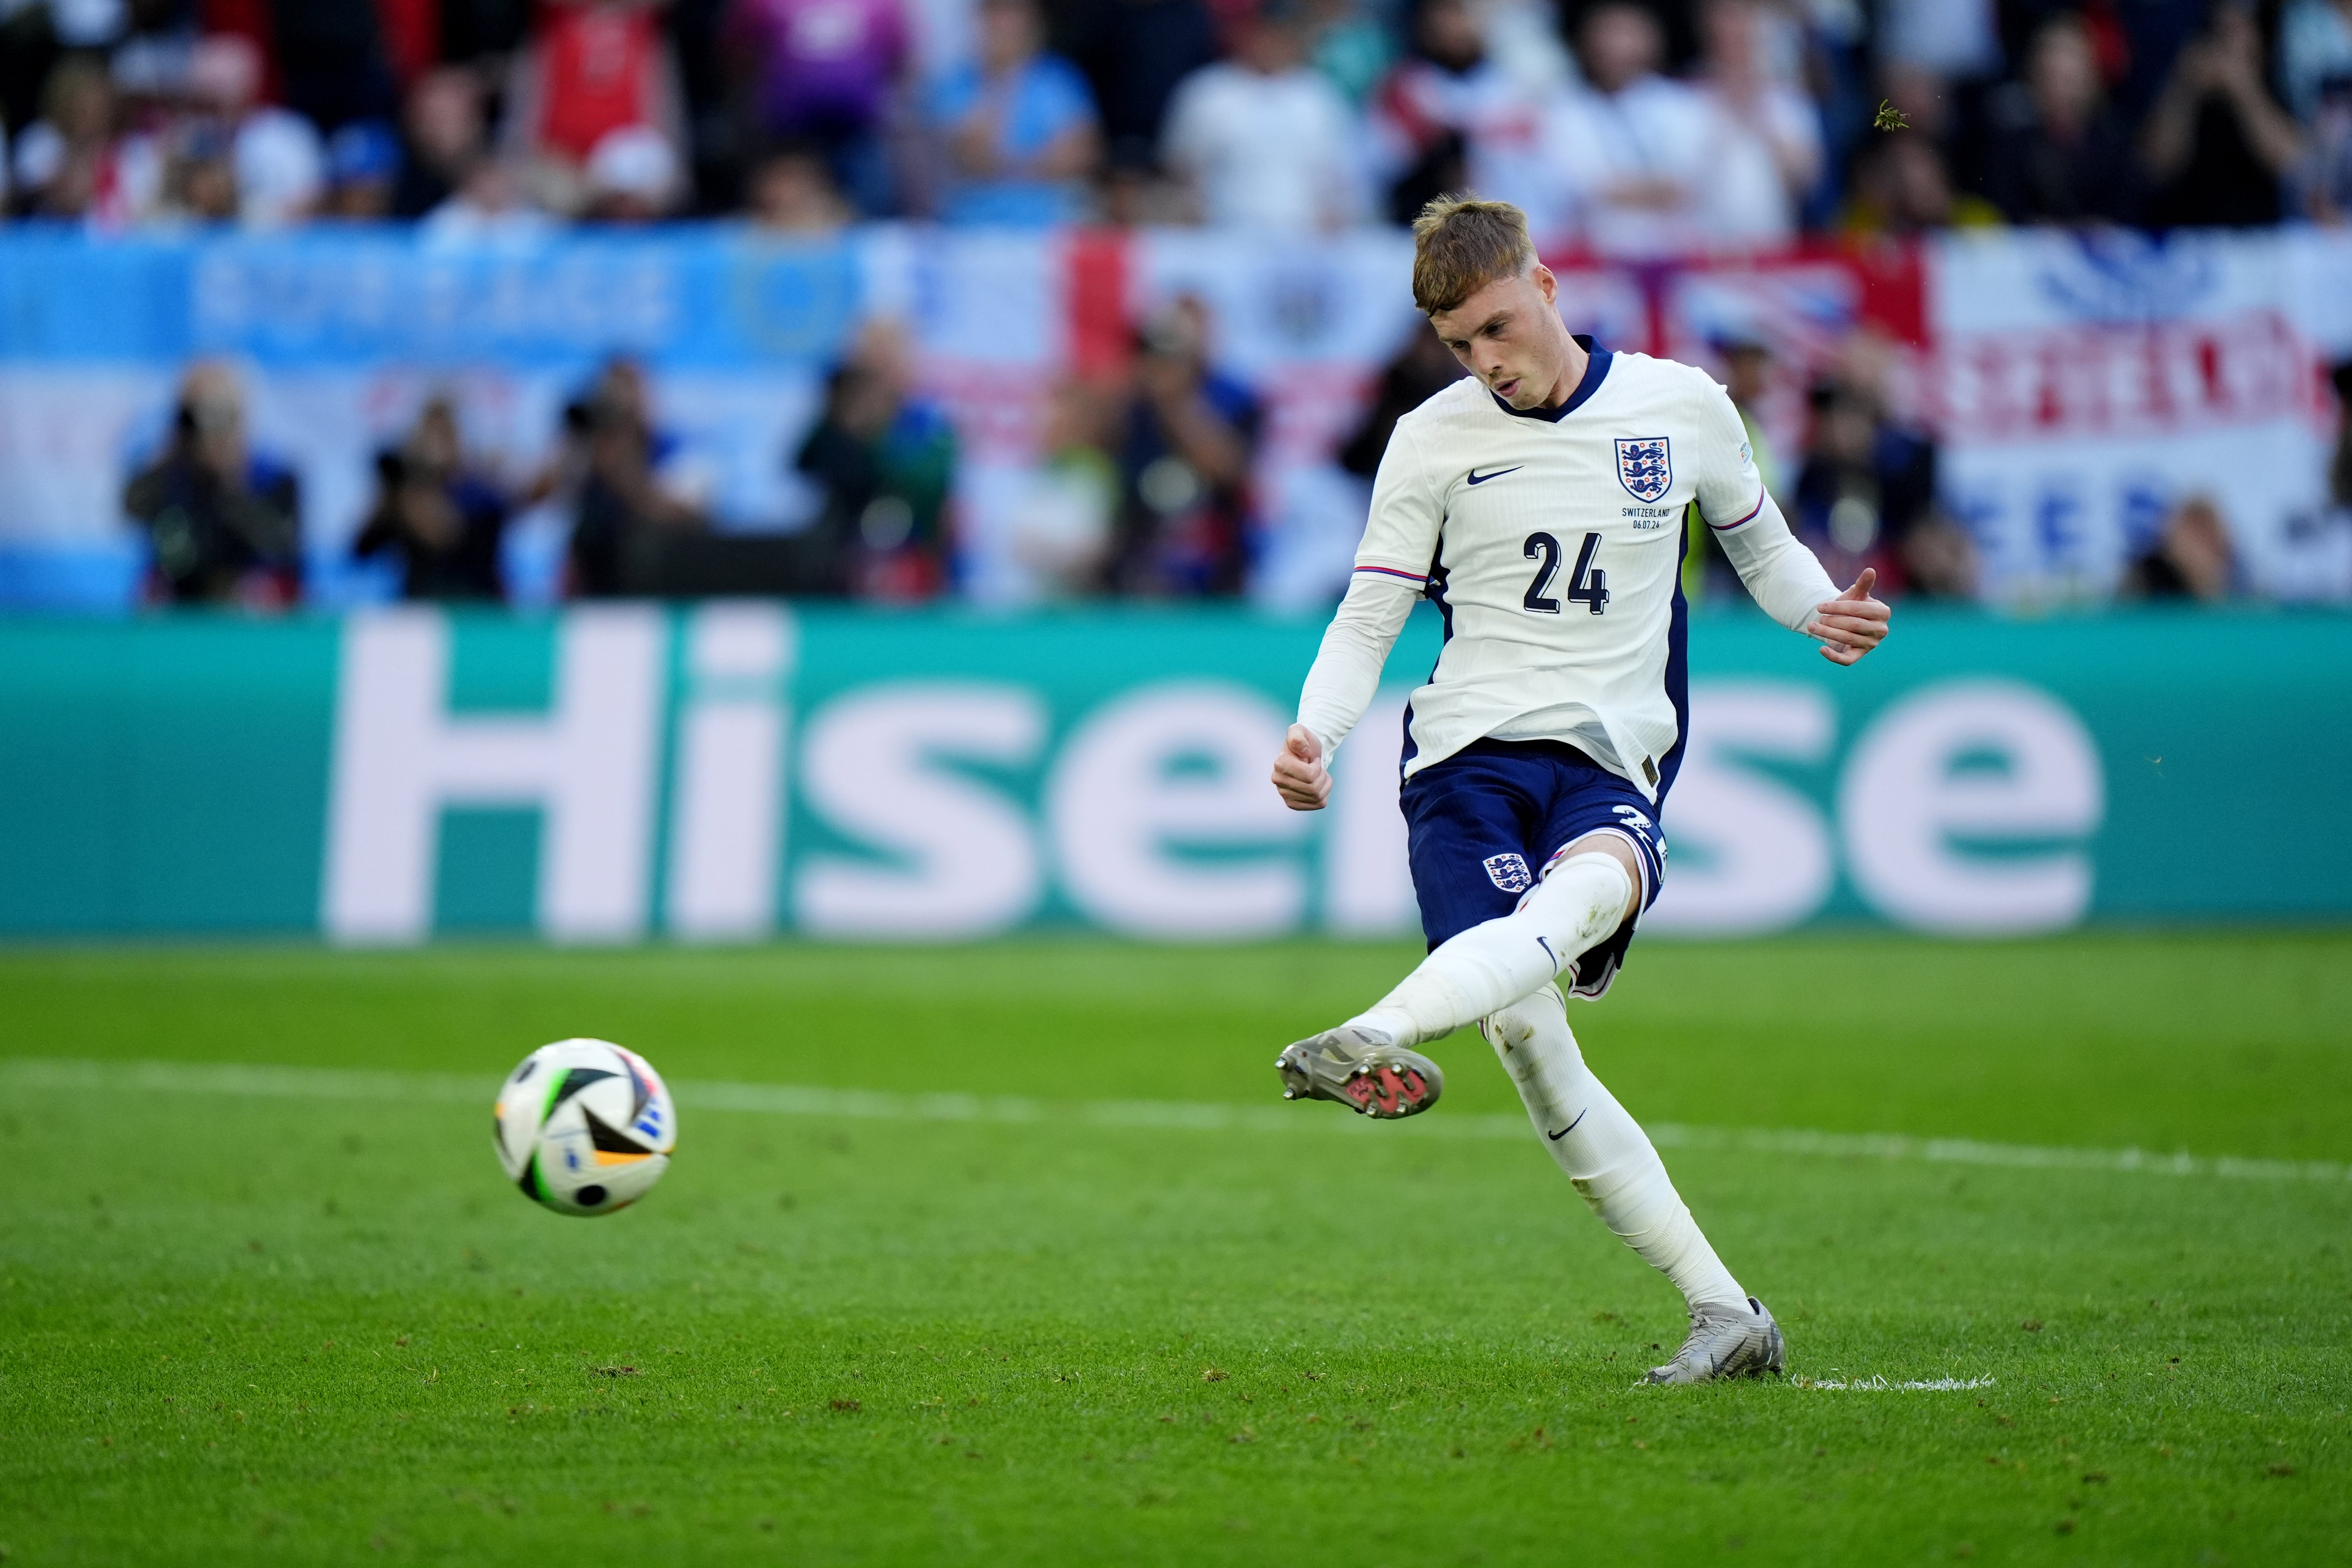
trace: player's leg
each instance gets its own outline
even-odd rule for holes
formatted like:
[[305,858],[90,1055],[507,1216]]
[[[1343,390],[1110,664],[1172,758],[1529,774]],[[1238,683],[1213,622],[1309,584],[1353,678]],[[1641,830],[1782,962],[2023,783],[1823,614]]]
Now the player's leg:
[[1653,1382],[1686,1382],[1780,1370],[1782,1357],[1780,1335],[1769,1312],[1746,1293],[1721,1261],[1684,1204],[1647,1134],[1586,1066],[1566,1018],[1563,996],[1549,984],[1481,1021],[1481,1031],[1494,1047],[1555,1160],[1596,1215],[1638,1255],[1670,1279],[1685,1296],[1693,1329],[1675,1360],[1651,1373]]
[[[1425,934],[1433,949],[1458,933],[1508,912],[1535,882],[1528,849],[1542,841],[1556,784],[1549,764],[1515,750],[1474,746],[1406,780],[1401,801],[1408,828],[1408,852]],[[1444,1084],[1437,1064],[1411,1047],[1429,1034],[1409,1040],[1351,1022],[1289,1046],[1276,1060],[1286,1099],[1328,1099],[1382,1120],[1415,1114],[1436,1101]]]
[[1559,855],[1544,878],[1512,911],[1460,931],[1437,946],[1402,984],[1347,1026],[1407,1047],[1443,1037],[1520,1000],[1570,972],[1582,955],[1617,935],[1639,908],[1648,872],[1632,844],[1620,833],[1606,830],[1580,836]]

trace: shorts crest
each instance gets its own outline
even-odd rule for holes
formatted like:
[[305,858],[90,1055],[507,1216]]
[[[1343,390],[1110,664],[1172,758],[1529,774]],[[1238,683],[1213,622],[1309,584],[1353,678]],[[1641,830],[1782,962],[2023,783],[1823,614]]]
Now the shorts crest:
[[1614,441],[1619,479],[1625,489],[1640,501],[1655,502],[1672,487],[1669,437],[1619,437]]
[[1534,879],[1524,857],[1517,853],[1503,853],[1487,858],[1482,862],[1487,876],[1496,888],[1507,893],[1522,893],[1533,886]]

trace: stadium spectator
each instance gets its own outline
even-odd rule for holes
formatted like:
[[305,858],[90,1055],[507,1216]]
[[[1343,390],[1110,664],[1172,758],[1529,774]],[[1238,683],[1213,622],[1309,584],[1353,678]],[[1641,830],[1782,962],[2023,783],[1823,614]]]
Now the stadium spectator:
[[2322,498],[2315,508],[2298,509],[2288,516],[2283,535],[2265,563],[2264,588],[2280,599],[2299,602],[2343,602],[2352,599],[2352,360],[2333,364],[2329,374],[2336,402],[2332,451],[2326,472]]
[[1936,79],[1969,79],[1990,77],[2002,64],[1998,0],[1880,0],[1875,44],[1882,70]]
[[1339,447],[1338,458],[1342,469],[1368,480],[1374,477],[1398,420],[1466,373],[1434,333],[1416,324],[1403,345],[1384,368],[1372,403],[1357,427]]
[[145,530],[151,548],[147,587],[151,597],[164,603],[240,603],[256,608],[292,604],[299,593],[299,505],[298,479],[289,466],[248,441],[243,393],[233,373],[224,364],[205,363],[192,367],[182,383],[165,449],[131,479],[123,494],[124,511]]
[[649,388],[642,366],[624,355],[609,361],[584,394],[565,409],[567,486],[558,479],[554,486],[570,489],[573,523],[569,542],[570,592],[577,597],[608,597],[630,593],[654,530],[701,530],[706,521],[695,500],[664,475],[673,443],[654,426]]
[[189,67],[202,36],[192,10],[166,0],[152,0],[126,7],[127,32],[107,50],[109,72],[132,123],[150,124],[175,110],[187,97]]
[[748,180],[748,215],[754,227],[767,236],[825,237],[838,233],[855,216],[833,183],[825,161],[815,148],[803,144],[789,144],[768,154],[754,167]]
[[511,508],[499,488],[467,465],[454,405],[444,396],[428,400],[408,437],[399,445],[378,453],[378,494],[352,548],[362,560],[387,553],[397,558],[402,571],[402,596],[414,600],[499,600],[505,597],[500,547]]
[[121,134],[116,92],[103,63],[90,55],[66,58],[50,73],[42,90],[42,117],[26,127],[14,147],[12,187],[18,210],[44,217],[85,218],[102,227],[123,227],[153,206],[159,195],[163,169],[162,151],[152,137]]
[[944,584],[945,518],[958,454],[953,431],[940,408],[913,392],[908,343],[895,324],[881,321],[869,326],[829,378],[824,411],[794,456],[793,467],[819,485],[825,500],[815,526],[841,589],[864,598],[903,602],[934,595]]
[[584,171],[585,218],[605,224],[646,224],[658,219],[672,207],[681,192],[681,171],[670,141],[649,126],[628,126],[607,133],[593,148]]
[[326,151],[316,127],[299,113],[259,102],[266,60],[249,39],[227,34],[205,37],[193,49],[186,76],[190,113],[199,123],[183,126],[181,157],[192,163],[200,178],[212,143],[224,142],[232,171],[233,215],[249,226],[271,227],[298,223],[310,216],[325,193]]
[[168,127],[156,140],[163,154],[163,174],[156,202],[143,216],[148,226],[164,228],[228,225],[237,220],[240,202],[234,143],[216,121],[191,118]]
[[269,55],[282,103],[324,132],[354,121],[390,120],[397,110],[399,95],[376,0],[267,0]]
[[[1562,28],[1563,14],[1581,10],[1581,5],[1556,4],[1554,0],[1481,0],[1480,23],[1487,50],[1525,89],[1539,98],[1547,98],[1580,81],[1579,67],[1567,44]],[[1666,7],[1668,16],[1685,9],[1685,2]]]
[[1312,40],[1312,62],[1353,110],[1361,110],[1392,65],[1398,52],[1396,37],[1368,0],[1304,0],[1307,33]]
[[900,0],[738,0],[729,26],[730,47],[751,68],[754,121],[761,135],[772,140],[803,142],[822,149],[836,184],[864,213],[876,216],[893,210],[895,196],[883,133],[892,95],[907,72],[910,55],[909,31]]
[[2200,493],[2187,498],[2170,511],[2154,545],[2128,564],[2120,591],[2127,597],[2222,602],[2231,596],[2236,573],[2235,553],[2226,521],[2212,499]]
[[1186,295],[1161,310],[1143,332],[1119,452],[1121,507],[1110,572],[1113,591],[1139,597],[1227,596],[1243,587],[1249,542],[1251,467],[1263,416],[1255,394],[1210,364],[1207,311],[1200,300]]
[[2091,36],[2081,19],[2069,12],[2045,22],[2032,37],[2023,79],[2004,84],[1992,95],[1988,110],[1992,121],[1984,180],[1985,194],[2014,222],[2068,224],[2135,222],[2142,207],[2144,184],[2128,131],[2106,101]]
[[1354,118],[1338,90],[1310,65],[1302,18],[1286,0],[1269,0],[1243,25],[1235,58],[1204,67],[1181,82],[1171,100],[1161,151],[1162,164],[1191,184],[1204,221],[1217,226],[1275,234],[1342,227],[1361,216],[1358,169],[1350,140]]
[[2318,223],[2340,226],[2352,221],[2352,74],[2332,82],[2319,99],[2305,140],[2305,155],[2293,174],[2301,212]]
[[1703,201],[1723,139],[1721,121],[1699,92],[1657,74],[1664,44],[1658,22],[1647,10],[1622,0],[1606,0],[1585,13],[1576,40],[1588,87],[1557,100],[1546,140],[1580,236],[1603,254],[1635,257],[1666,255],[1697,247],[1704,233]]
[[487,152],[488,128],[481,79],[471,69],[452,66],[427,72],[409,89],[403,115],[404,143],[400,176],[394,198],[394,215],[406,219],[423,216],[451,198]]
[[[648,205],[656,215],[676,195],[677,149],[684,144],[684,116],[674,60],[660,26],[665,0],[547,0],[511,71],[505,113],[508,146],[524,156],[539,204],[559,212],[580,212],[602,198],[610,200],[614,174],[623,174],[631,209]],[[646,189],[656,159],[665,165],[660,192],[650,196]],[[589,164],[601,154],[623,163],[593,174]]]
[[1941,152],[1934,139],[1916,131],[1882,136],[1866,145],[1857,159],[1852,178],[1852,195],[1839,216],[1839,228],[1849,236],[1912,236],[1947,228],[1977,228],[2001,225],[2001,212],[1979,195],[1954,191]]
[[2262,40],[2253,18],[2232,0],[2220,0],[2209,11],[2207,30],[2182,49],[2141,131],[2142,153],[2155,188],[2144,215],[2151,226],[2248,226],[2276,223],[2283,214],[2283,182],[2302,153],[2301,136],[2294,121],[2272,97],[2265,82]]
[[1782,246],[1796,235],[1804,201],[1822,177],[1824,157],[1820,113],[1807,95],[1776,75],[1768,58],[1764,8],[1757,0],[1707,0],[1699,13],[1704,54],[1699,83],[1723,123],[1708,162],[1712,173],[1702,208],[1707,237],[1718,243],[1759,247]]
[[2299,119],[2309,124],[2320,114],[2323,100],[2333,84],[2341,92],[2352,80],[2352,0],[2290,0],[2280,17],[2278,49],[2279,78],[2287,105]]
[[1098,159],[1101,141],[1095,106],[1085,78],[1069,62],[1043,51],[1042,23],[1034,0],[981,0],[979,57],[943,80],[930,96],[930,119],[941,141],[946,176],[942,183],[939,215],[949,222],[1039,225],[1067,221],[1079,215],[1087,177]]
[[1966,598],[1974,592],[1976,556],[1964,532],[1944,514],[1937,500],[1937,450],[1933,438],[1892,418],[1886,401],[1887,349],[1874,334],[1863,331],[1848,342],[1834,373],[1815,384],[1810,396],[1811,418],[1804,462],[1793,486],[1792,529],[1818,554],[1832,576],[1874,565],[1888,587],[1913,596]]
[[1565,219],[1544,147],[1547,95],[1497,58],[1486,41],[1486,17],[1467,0],[1421,0],[1412,17],[1412,52],[1389,73],[1376,95],[1370,115],[1370,171],[1385,195],[1386,215],[1392,223],[1410,223],[1430,199],[1467,187],[1521,206],[1539,239],[1555,238]]
[[534,0],[440,0],[437,9],[438,58],[454,66],[506,59],[521,47],[529,33]]
[[457,192],[423,218],[418,230],[421,239],[445,247],[525,246],[542,241],[556,226],[549,215],[527,199],[524,184],[507,162],[487,155],[475,163]]
[[383,220],[392,216],[402,164],[398,137],[387,125],[364,121],[347,124],[328,140],[326,150],[326,192],[321,210],[324,216],[354,221]]
[[1156,158],[1168,105],[1178,84],[1193,71],[1215,59],[1219,53],[1213,18],[1202,0],[1075,0],[1062,18],[1066,47],[1088,80],[1099,115],[1108,156],[1114,168],[1149,168]]
[[383,38],[384,54],[397,89],[404,91],[443,58],[443,10],[464,8],[463,0],[455,5],[445,5],[445,0],[373,0]]
[[1042,461],[1026,476],[1010,521],[1009,552],[1026,578],[1021,598],[1031,601],[1066,601],[1099,592],[1108,563],[1120,496],[1120,471],[1108,448],[1119,404],[1100,386],[1074,377],[1056,387],[1041,444]]

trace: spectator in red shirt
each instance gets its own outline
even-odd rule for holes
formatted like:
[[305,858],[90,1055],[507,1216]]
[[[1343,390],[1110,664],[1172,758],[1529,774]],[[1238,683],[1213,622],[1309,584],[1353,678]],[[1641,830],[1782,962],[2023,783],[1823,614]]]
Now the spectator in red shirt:
[[645,130],[660,135],[673,153],[682,143],[682,115],[673,58],[658,14],[667,0],[548,0],[516,61],[508,108],[508,132],[531,163],[541,204],[559,211],[578,211],[589,198],[585,172],[598,147],[617,133]]

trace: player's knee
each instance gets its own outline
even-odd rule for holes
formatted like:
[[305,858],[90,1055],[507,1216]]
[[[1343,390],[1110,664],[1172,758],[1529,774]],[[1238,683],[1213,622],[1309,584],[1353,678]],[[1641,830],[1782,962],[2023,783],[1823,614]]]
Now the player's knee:
[[1480,1021],[1480,1030],[1515,1079],[1547,1063],[1556,1067],[1580,1063],[1580,1054],[1566,1021],[1564,1003],[1556,986],[1547,985],[1530,995],[1495,1012]]
[[1593,836],[1605,840],[1602,848],[1572,848],[1527,898],[1520,910],[1546,927],[1555,940],[1572,943],[1575,952],[1612,933],[1632,914],[1640,883],[1637,865],[1622,842],[1610,836]]

